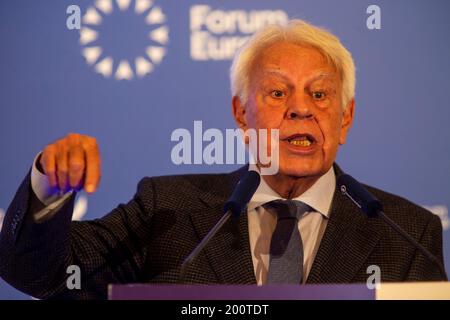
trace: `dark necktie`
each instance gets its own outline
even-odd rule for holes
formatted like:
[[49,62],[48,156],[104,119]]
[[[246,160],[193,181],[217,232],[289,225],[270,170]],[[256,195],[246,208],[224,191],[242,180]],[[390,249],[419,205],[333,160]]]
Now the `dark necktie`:
[[270,252],[270,258],[267,282],[269,284],[301,284],[303,275],[303,246],[301,236],[298,229],[298,220],[310,207],[301,201],[291,200],[275,200],[263,205],[265,209],[276,213],[277,217],[277,224],[271,239]]

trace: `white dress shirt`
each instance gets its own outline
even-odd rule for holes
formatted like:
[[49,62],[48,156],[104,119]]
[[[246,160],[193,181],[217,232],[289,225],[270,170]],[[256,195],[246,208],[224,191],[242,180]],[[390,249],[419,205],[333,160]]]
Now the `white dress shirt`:
[[[302,240],[304,253],[303,270],[303,282],[305,282],[310,271],[321,240],[325,230],[336,185],[335,173],[332,166],[328,172],[318,179],[315,184],[301,195],[293,200],[302,201],[314,209],[307,212],[299,219],[298,226]],[[261,183],[252,198],[248,206],[248,218],[249,238],[255,274],[258,286],[266,283],[269,262],[271,238],[276,226],[277,219],[275,215],[264,209],[262,205],[273,200],[283,198],[268,186],[262,175]],[[249,170],[259,171],[255,165],[250,165]]]

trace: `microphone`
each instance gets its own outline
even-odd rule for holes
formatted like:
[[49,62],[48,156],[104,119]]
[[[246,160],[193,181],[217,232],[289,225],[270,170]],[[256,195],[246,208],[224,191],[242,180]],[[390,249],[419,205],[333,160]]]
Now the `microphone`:
[[437,267],[442,277],[445,279],[447,278],[445,270],[443,266],[439,260],[423,246],[392,220],[384,213],[381,202],[366,189],[355,179],[351,176],[347,174],[343,174],[338,177],[337,182],[339,188],[342,194],[347,197],[369,217],[379,217],[408,242],[417,249]]
[[181,266],[180,275],[179,279],[183,280],[185,276],[186,271],[193,261],[199,254],[204,247],[208,244],[210,240],[222,227],[229,219],[232,215],[233,220],[237,220],[242,212],[247,209],[247,205],[256,191],[260,183],[260,176],[258,172],[254,171],[247,171],[240,180],[236,186],[232,194],[224,206],[224,214],[221,218],[183,262]]

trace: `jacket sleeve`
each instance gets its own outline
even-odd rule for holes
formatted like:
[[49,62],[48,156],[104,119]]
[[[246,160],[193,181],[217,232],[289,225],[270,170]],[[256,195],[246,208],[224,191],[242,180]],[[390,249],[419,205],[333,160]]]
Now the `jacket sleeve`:
[[[0,276],[17,289],[40,299],[105,299],[107,295],[107,285],[111,283],[130,283],[139,282],[146,256],[145,244],[149,242],[150,232],[150,222],[153,210],[153,188],[151,179],[145,178],[139,183],[137,192],[131,201],[126,204],[122,204],[101,219],[83,222],[71,222],[74,204],[75,194],[46,221],[37,224],[33,219],[33,214],[45,207],[34,194],[30,185],[30,174],[28,174],[20,186],[6,213],[0,235]],[[80,289],[69,289],[67,284],[73,272],[68,269],[72,264],[80,268]]]
[[[416,250],[415,254],[410,267],[406,281],[447,281],[447,275],[443,276],[436,265],[424,256],[420,251]],[[443,255],[442,232],[442,224],[439,217],[433,214],[432,214],[426,227],[425,228],[420,240],[420,243],[441,262],[442,266],[444,266]]]

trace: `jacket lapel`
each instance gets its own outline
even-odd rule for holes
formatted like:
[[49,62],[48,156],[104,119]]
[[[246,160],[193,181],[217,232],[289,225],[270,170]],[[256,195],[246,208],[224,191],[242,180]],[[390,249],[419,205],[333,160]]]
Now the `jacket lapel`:
[[[244,212],[237,221],[230,219],[214,237],[210,241],[201,254],[205,255],[219,282],[226,284],[232,283],[241,284],[256,284],[249,241],[247,216]],[[248,171],[247,165],[239,170],[229,174],[224,181],[218,181],[218,188],[221,190],[214,190],[214,193],[207,193],[202,195],[201,199],[208,207],[202,212],[191,213],[190,218],[200,242],[219,220],[223,214],[223,207],[228,197],[244,172]]]
[[[333,199],[331,211],[329,220],[318,250],[310,273],[306,283],[336,283],[351,282],[364,265],[364,263],[379,241],[380,236],[380,232],[376,225],[370,222],[370,218],[366,217],[359,209],[336,188]],[[336,169],[336,176],[340,174],[339,168]]]

